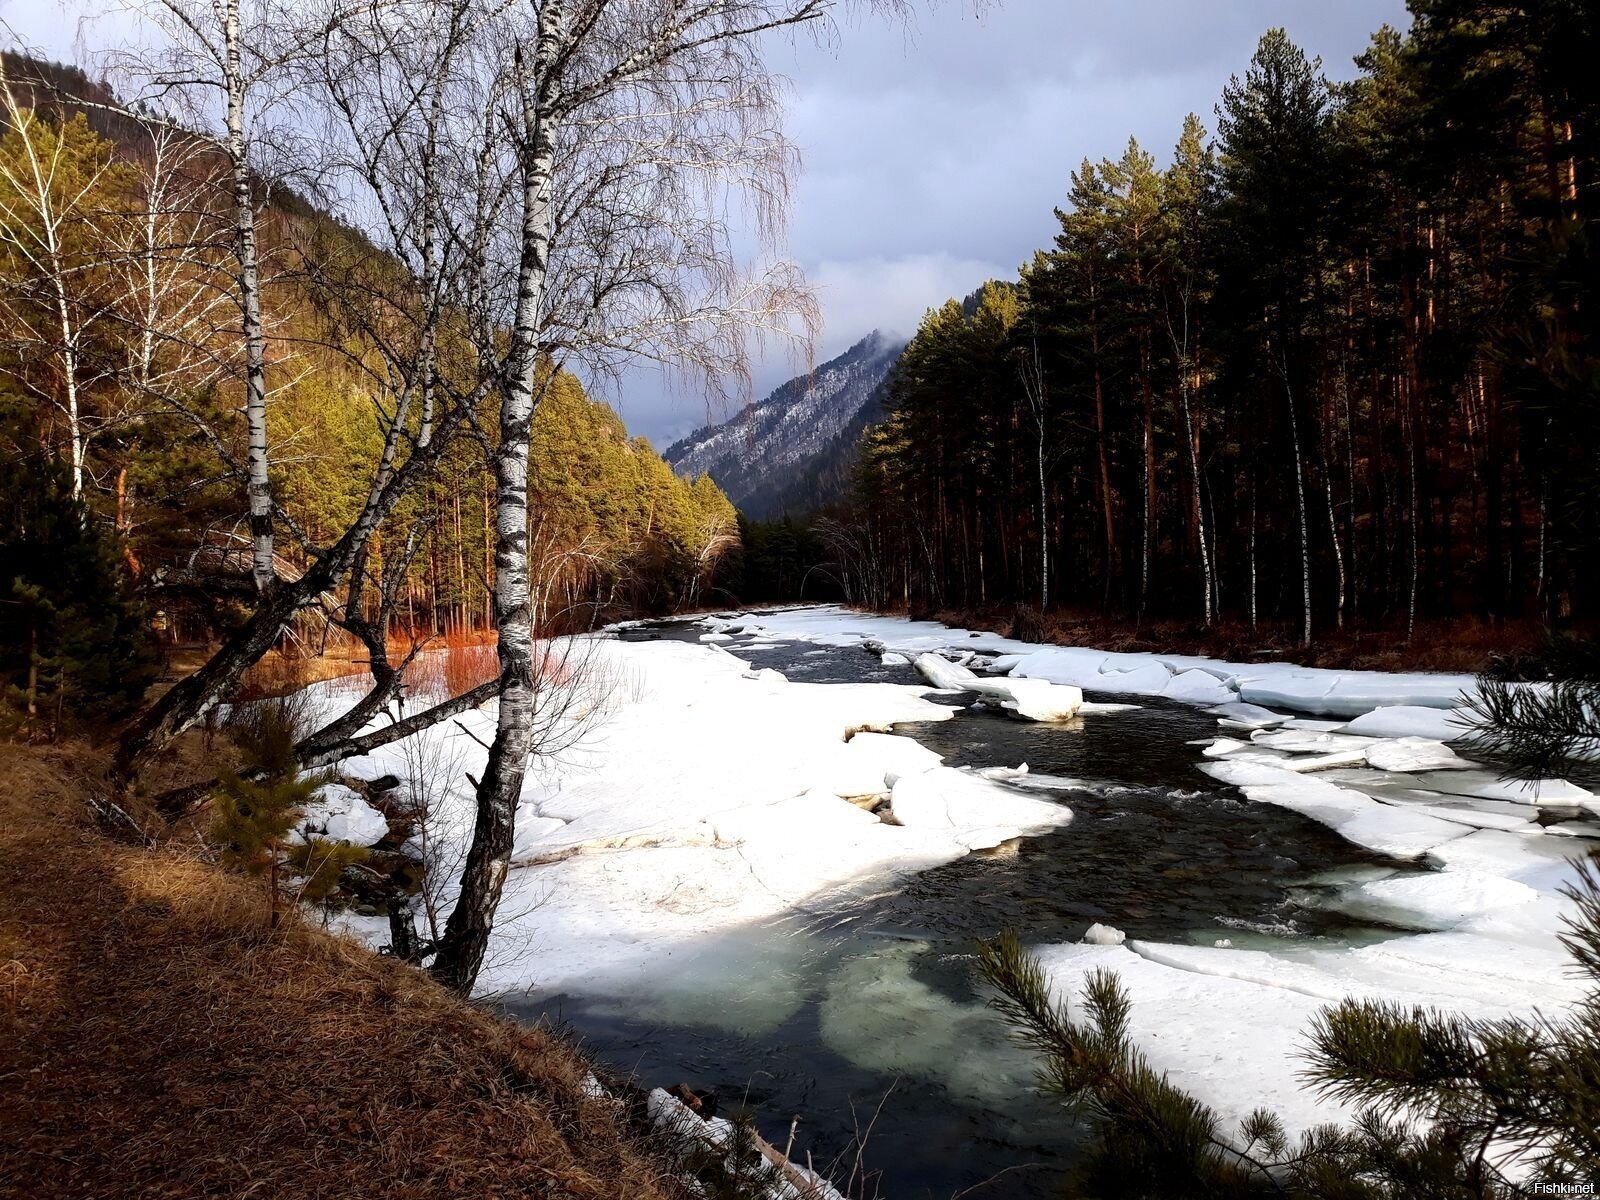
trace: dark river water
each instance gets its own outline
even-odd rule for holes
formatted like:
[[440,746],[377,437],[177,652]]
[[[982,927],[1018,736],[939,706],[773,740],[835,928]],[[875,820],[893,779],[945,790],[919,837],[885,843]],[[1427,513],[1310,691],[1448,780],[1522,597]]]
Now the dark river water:
[[[1068,1115],[1036,1094],[1029,1057],[1013,1045],[973,979],[971,954],[976,941],[1010,928],[1030,944],[1076,941],[1094,921],[1113,925],[1135,938],[1252,945],[1288,938],[1362,940],[1380,932],[1323,910],[1316,898],[1332,881],[1376,860],[1316,823],[1277,807],[1250,803],[1200,773],[1194,740],[1215,735],[1215,719],[1197,708],[1151,700],[1135,710],[1052,727],[966,710],[951,721],[899,727],[958,766],[1030,766],[1032,773],[1080,780],[1081,788],[1051,794],[1074,809],[1074,821],[1058,831],[966,857],[871,894],[839,898],[729,938],[653,992],[628,996],[534,995],[505,1003],[519,1017],[565,1026],[608,1068],[650,1086],[680,1083],[717,1092],[723,1109],[749,1107],[767,1138],[782,1148],[793,1135],[794,1157],[829,1172],[851,1195],[901,1200],[1065,1195],[1079,1134]],[[725,648],[799,682],[921,682],[910,666],[886,667],[863,648],[823,649],[800,642],[753,649],[742,635]],[[697,640],[700,628],[665,626],[629,631],[627,637]]]

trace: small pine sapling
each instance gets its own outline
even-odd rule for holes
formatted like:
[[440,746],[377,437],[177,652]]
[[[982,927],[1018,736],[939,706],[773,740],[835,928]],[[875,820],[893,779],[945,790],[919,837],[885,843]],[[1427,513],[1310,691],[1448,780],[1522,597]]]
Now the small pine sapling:
[[310,869],[310,882],[320,887],[335,855],[319,854],[309,846],[297,849],[288,844],[288,836],[313,794],[328,781],[326,775],[300,775],[295,755],[296,725],[291,703],[267,700],[250,706],[235,724],[235,738],[244,752],[247,766],[241,771],[225,770],[218,776],[212,836],[222,845],[222,862],[267,879],[269,925],[277,928],[285,901],[284,874],[297,861]]

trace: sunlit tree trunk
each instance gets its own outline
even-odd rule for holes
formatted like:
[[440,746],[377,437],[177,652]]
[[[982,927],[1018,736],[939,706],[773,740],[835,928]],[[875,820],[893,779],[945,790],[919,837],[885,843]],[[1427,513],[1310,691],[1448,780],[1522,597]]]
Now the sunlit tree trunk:
[[1202,571],[1203,609],[1205,627],[1210,628],[1214,619],[1214,582],[1208,525],[1205,514],[1199,451],[1199,431],[1192,409],[1193,381],[1196,376],[1189,354],[1189,297],[1186,289],[1182,296],[1179,328],[1169,327],[1178,368],[1181,416],[1193,493],[1193,511]]
[[499,417],[499,441],[493,459],[496,488],[494,601],[500,671],[496,731],[477,791],[473,837],[463,869],[459,892],[431,971],[446,986],[464,993],[471,991],[483,962],[513,848],[516,813],[533,738],[534,655],[528,551],[528,485],[531,424],[540,393],[539,330],[551,232],[551,192],[555,142],[544,98],[561,44],[562,6],[547,0],[540,8],[536,47],[530,74],[521,80],[523,139],[521,249],[516,309]]
[[266,359],[255,205],[245,126],[246,82],[242,60],[243,42],[239,0],[226,0],[223,16],[223,78],[226,100],[225,142],[233,183],[235,250],[244,353],[245,415],[247,440],[246,487],[252,547],[252,573],[258,592],[265,594],[275,584],[273,506],[270,478],[266,404]]
[[1283,369],[1284,390],[1290,430],[1296,495],[1301,565],[1302,619],[1301,648],[1310,647],[1312,640],[1313,601],[1309,521],[1304,476],[1304,465],[1299,421],[1293,391],[1289,380],[1287,358],[1280,359]]

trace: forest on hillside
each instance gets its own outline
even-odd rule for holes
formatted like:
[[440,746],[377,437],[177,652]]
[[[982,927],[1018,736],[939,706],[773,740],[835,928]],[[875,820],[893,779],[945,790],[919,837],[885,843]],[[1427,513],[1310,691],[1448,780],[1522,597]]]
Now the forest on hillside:
[[1082,163],[1058,212],[1059,234],[1019,274],[929,312],[890,381],[887,419],[864,437],[852,502],[816,521],[833,572],[855,601],[933,611],[1003,605],[1098,607],[1110,614],[1291,625],[1302,642],[1351,623],[1406,632],[1422,617],[1524,617],[1559,623],[1593,617],[1600,602],[1590,564],[1600,545],[1600,344],[1596,337],[1597,73],[1594,11],[1574,2],[1494,5],[1475,0],[1412,0],[1413,28],[1376,32],[1351,83],[1333,83],[1282,30],[1271,30],[1217,104],[1214,130],[1190,114],[1165,165],[1132,139],[1119,159]]
[[[247,358],[239,327],[232,177],[215,143],[178,126],[139,119],[80,71],[7,54],[0,86],[0,574],[0,674],[25,715],[119,711],[140,697],[157,656],[151,626],[168,642],[220,639],[243,620],[253,604],[251,516],[244,487],[249,435],[237,392]],[[363,272],[398,279],[402,268],[357,232],[285,187],[265,188],[257,234],[270,491],[277,506],[276,571],[296,576],[360,514],[396,413],[392,367],[361,327],[374,316],[358,304]],[[683,481],[570,373],[555,370],[531,428],[529,532],[535,619],[540,628],[587,628],[606,617],[666,612],[697,603],[738,541],[733,508],[710,480]],[[354,615],[420,640],[492,627],[495,414],[490,397],[472,435],[453,438],[428,478],[406,492],[374,535],[361,572],[370,586],[330,597],[297,619],[301,642],[314,649],[341,634],[339,603],[355,597]]]

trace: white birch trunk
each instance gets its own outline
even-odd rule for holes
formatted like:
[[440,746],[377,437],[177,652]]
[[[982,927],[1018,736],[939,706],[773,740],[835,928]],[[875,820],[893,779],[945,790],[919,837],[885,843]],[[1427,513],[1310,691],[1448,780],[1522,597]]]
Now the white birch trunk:
[[1204,622],[1206,628],[1210,628],[1214,620],[1213,597],[1213,572],[1202,488],[1198,450],[1191,409],[1189,368],[1186,357],[1182,357],[1180,364],[1182,417],[1193,488],[1197,531],[1202,570]]
[[245,413],[247,434],[246,485],[252,548],[252,573],[258,593],[264,594],[275,585],[273,516],[266,417],[265,346],[255,208],[245,129],[245,83],[242,59],[242,33],[239,0],[226,0],[223,25],[226,108],[226,143],[234,191],[234,229],[245,362]]
[[1303,617],[1301,644],[1303,648],[1312,645],[1312,589],[1308,515],[1305,491],[1303,459],[1298,421],[1292,389],[1289,382],[1287,360],[1283,363],[1285,389],[1293,451],[1301,554]]
[[1041,574],[1040,609],[1042,613],[1047,610],[1049,601],[1050,577],[1048,501],[1048,490],[1046,476],[1046,441],[1044,429],[1041,423],[1038,448],[1037,464],[1040,501]]
[[534,655],[528,548],[528,492],[530,429],[538,401],[540,324],[551,234],[551,204],[554,143],[546,106],[550,71],[560,50],[563,22],[561,5],[547,0],[540,10],[532,79],[524,81],[521,247],[517,299],[501,402],[498,445],[494,459],[496,489],[494,598],[500,671],[496,733],[478,790],[474,835],[463,870],[458,900],[450,916],[431,972],[442,982],[462,994],[470,993],[483,962],[513,848],[516,812],[531,747],[534,706]]

